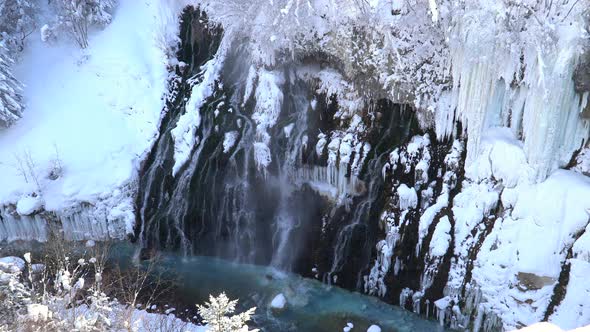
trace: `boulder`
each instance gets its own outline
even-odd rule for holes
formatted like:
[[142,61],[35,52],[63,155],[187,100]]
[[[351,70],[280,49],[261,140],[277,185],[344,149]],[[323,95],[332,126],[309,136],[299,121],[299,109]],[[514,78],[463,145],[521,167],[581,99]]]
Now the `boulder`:
[[381,328],[377,325],[371,325],[367,330],[367,332],[381,332]]
[[517,278],[519,282],[519,286],[518,287],[522,290],[537,290],[549,285],[555,284],[556,280],[557,279],[553,278],[544,276],[539,276],[532,273],[519,272],[517,275]]
[[279,312],[283,311],[286,307],[287,302],[285,296],[281,293],[274,297],[270,304],[270,308],[275,312]]

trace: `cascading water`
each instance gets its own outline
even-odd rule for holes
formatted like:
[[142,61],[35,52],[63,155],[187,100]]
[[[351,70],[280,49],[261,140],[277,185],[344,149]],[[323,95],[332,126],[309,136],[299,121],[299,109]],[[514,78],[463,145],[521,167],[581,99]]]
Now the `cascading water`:
[[[301,78],[294,63],[274,70],[273,75],[282,77],[278,82],[282,99],[276,121],[262,132],[260,123],[265,121],[258,112],[260,100],[248,95],[248,67],[238,46],[229,51],[223,49],[222,32],[195,23],[202,15],[188,11],[184,14],[177,80],[161,129],[161,134],[148,159],[141,175],[137,204],[140,222],[137,232],[144,248],[169,247],[190,254],[217,256],[243,262],[269,265],[311,276],[318,272],[327,281],[355,289],[362,289],[362,275],[368,267],[376,236],[378,218],[382,204],[383,180],[379,174],[389,152],[410,134],[413,115],[386,101],[376,102],[367,113],[367,117],[380,116],[352,142],[351,134],[340,130],[333,116],[339,109],[337,100],[316,92],[314,82]],[[182,117],[195,111],[198,124],[194,132],[194,145],[186,162],[179,166],[175,132],[181,125]],[[224,61],[210,94],[198,109],[190,109],[196,88],[206,83],[211,61]],[[341,144],[336,157],[331,155],[332,146],[319,144],[323,134],[333,135],[339,133],[338,142],[350,142],[351,152],[345,155]],[[260,166],[260,144],[268,140],[269,164]],[[363,125],[361,118],[353,118],[349,127]],[[264,78],[258,78],[258,87],[262,86]]]
[[[136,207],[138,221],[136,235],[147,256],[152,249],[167,248],[177,250],[186,255],[214,256],[239,262],[270,266],[345,288],[379,296],[386,301],[426,315],[454,327],[482,327],[487,331],[500,330],[502,321],[486,307],[473,275],[477,256],[493,230],[496,219],[502,212],[495,189],[502,190],[502,183],[495,183],[493,190],[473,202],[455,201],[462,193],[464,183],[472,184],[465,174],[466,145],[461,122],[449,127],[453,138],[443,139],[432,130],[425,133],[418,128],[414,112],[387,100],[365,100],[360,103],[368,106],[349,111],[358,101],[332,91],[344,79],[321,56],[290,61],[271,68],[257,68],[240,45],[249,41],[226,38],[221,30],[207,26],[205,14],[187,9],[183,16],[181,43],[167,107],[158,138],[141,172]],[[468,209],[470,204],[476,205],[468,217],[455,215],[455,209]]]

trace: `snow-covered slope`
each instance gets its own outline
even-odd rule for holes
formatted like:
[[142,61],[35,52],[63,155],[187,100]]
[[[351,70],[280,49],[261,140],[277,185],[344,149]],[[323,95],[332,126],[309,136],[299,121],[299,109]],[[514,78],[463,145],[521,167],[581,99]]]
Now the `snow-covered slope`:
[[131,183],[135,177],[141,160],[155,138],[164,103],[162,99],[167,89],[167,50],[178,35],[177,12],[171,10],[165,2],[153,0],[142,1],[122,0],[115,13],[113,22],[103,31],[95,31],[90,38],[90,47],[83,51],[64,38],[51,46],[42,42],[39,33],[31,36],[22,59],[15,70],[17,76],[26,86],[24,92],[26,111],[22,120],[12,128],[0,130],[0,205],[15,204],[22,205],[29,195],[37,196],[46,211],[63,211],[81,204],[98,205],[106,199],[108,208],[94,209],[98,214],[95,218],[110,222],[121,221],[128,223],[127,233],[133,223]]
[[[560,170],[553,172],[544,182],[534,183],[530,174],[533,168],[526,161],[521,143],[506,129],[493,129],[483,136],[482,145],[483,151],[472,166],[468,169],[462,192],[455,197],[453,208],[455,219],[455,254],[460,257],[467,256],[472,245],[468,235],[478,222],[486,217],[494,219],[493,227],[482,243],[474,263],[473,282],[479,289],[484,300],[478,309],[498,314],[506,327],[517,327],[548,319],[567,329],[589,324],[590,294],[587,284],[575,276],[590,268],[590,263],[584,259],[590,252],[590,248],[583,235],[590,221],[590,179],[572,171]],[[461,265],[451,266],[450,286],[460,284],[456,277],[463,278]],[[558,287],[566,287],[565,299],[559,298]],[[571,263],[571,270],[565,267]]]

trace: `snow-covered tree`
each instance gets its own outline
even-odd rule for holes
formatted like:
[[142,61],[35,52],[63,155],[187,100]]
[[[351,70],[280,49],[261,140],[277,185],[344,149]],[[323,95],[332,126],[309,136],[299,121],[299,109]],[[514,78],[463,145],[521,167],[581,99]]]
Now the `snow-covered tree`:
[[103,27],[111,22],[112,18],[111,13],[116,4],[116,0],[56,0],[55,3],[58,15],[58,25],[67,31],[71,35],[81,48],[88,48],[88,30],[93,26]]
[[37,11],[37,7],[34,0],[0,0],[0,127],[8,127],[18,120],[22,115],[23,110],[22,97],[22,85],[16,80],[11,71],[11,67],[18,56],[19,52],[23,50],[26,37],[35,31],[35,16]]
[[23,110],[22,97],[22,87],[12,74],[11,69],[13,61],[9,54],[7,49],[0,42],[0,127],[8,127],[18,120],[22,115]]
[[[91,258],[72,259],[70,250],[61,243],[51,244],[42,262],[33,263],[30,253],[24,254],[24,260],[17,257],[5,257],[0,265],[0,331],[66,331],[70,330],[82,332],[115,331],[184,331],[188,323],[183,322],[172,314],[149,314],[137,308],[137,304],[125,300],[127,291],[118,281],[112,282],[122,276],[115,270],[104,271],[108,249],[91,247]],[[259,330],[249,330],[247,324],[256,308],[232,316],[236,309],[237,300],[232,301],[223,293],[217,297],[210,296],[210,301],[203,306],[198,306],[200,313],[208,324],[207,330],[213,332],[255,332]],[[154,295],[154,285],[147,285],[144,277],[140,277],[141,290]],[[136,283],[136,274],[125,275],[125,282]],[[112,295],[123,295],[117,301]],[[144,304],[150,308],[149,302]]]
[[13,323],[17,318],[18,314],[22,312],[30,302],[31,293],[29,289],[20,281],[21,273],[19,270],[12,273],[3,271],[0,271],[0,330],[5,327]]
[[0,39],[11,52],[23,51],[25,38],[36,30],[35,23],[35,16],[37,12],[37,6],[34,1],[28,0],[0,0]]
[[211,295],[208,303],[207,301],[204,306],[200,305],[197,305],[199,313],[203,318],[208,327],[208,331],[215,332],[243,332],[250,331],[254,332],[258,331],[257,329],[249,330],[247,324],[256,309],[257,308],[251,308],[245,312],[237,315],[232,315],[235,311],[237,300],[229,300],[225,293],[221,293],[219,296],[215,297]]

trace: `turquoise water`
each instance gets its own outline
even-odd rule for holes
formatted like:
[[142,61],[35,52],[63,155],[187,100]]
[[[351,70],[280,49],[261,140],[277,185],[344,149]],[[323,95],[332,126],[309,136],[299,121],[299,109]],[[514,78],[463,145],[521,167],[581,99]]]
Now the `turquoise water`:
[[[384,303],[373,297],[351,292],[292,274],[288,274],[266,267],[233,263],[209,257],[180,257],[173,254],[163,254],[159,265],[168,271],[172,271],[179,279],[181,294],[176,294],[186,300],[201,303],[211,294],[226,292],[230,298],[238,299],[246,307],[257,306],[255,322],[266,331],[341,331],[348,322],[354,323],[353,331],[365,331],[372,324],[377,324],[385,331],[413,332],[428,331],[446,331],[436,323],[404,310]],[[287,299],[287,307],[283,312],[273,313],[269,306],[273,297],[282,292]]]
[[[426,332],[447,331],[436,322],[387,304],[375,298],[324,284],[318,281],[279,271],[273,268],[246,264],[239,264],[210,257],[183,257],[174,253],[160,253],[156,266],[178,281],[174,294],[174,299],[181,303],[197,304],[206,301],[210,294],[218,294],[224,291],[231,299],[239,299],[241,309],[257,306],[254,322],[260,330],[273,332],[280,331],[331,332],[341,331],[349,321],[355,325],[351,332],[364,331],[372,324],[379,325],[383,331],[414,332]],[[135,247],[127,243],[119,243],[111,248],[111,261],[126,266],[134,263],[133,258],[137,252]],[[30,243],[17,246],[0,246],[0,256],[13,255],[22,255],[25,251],[41,252],[43,245]],[[287,300],[287,308],[280,313],[274,312],[269,308],[271,300],[280,293],[284,294]]]

